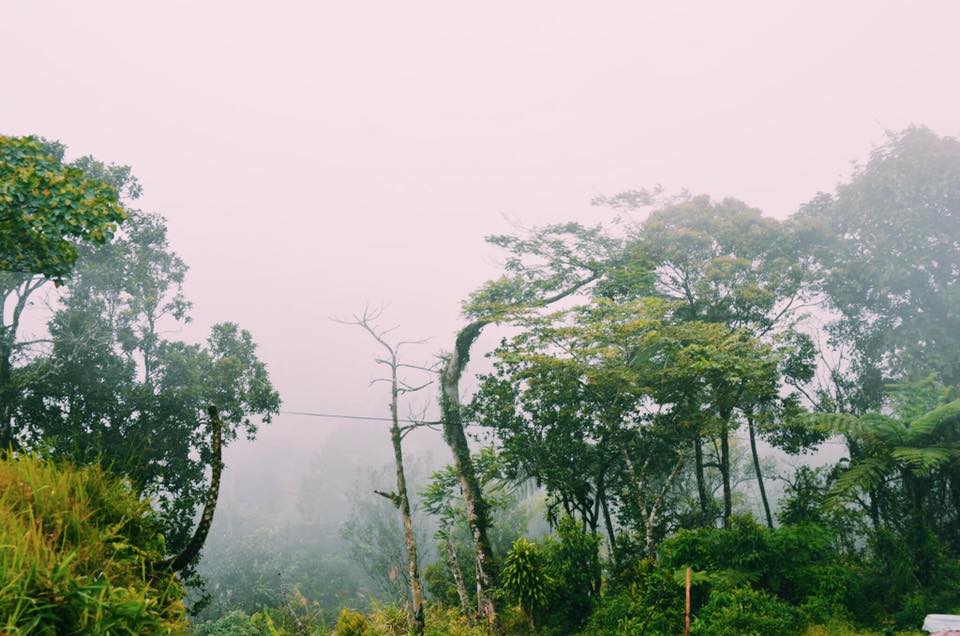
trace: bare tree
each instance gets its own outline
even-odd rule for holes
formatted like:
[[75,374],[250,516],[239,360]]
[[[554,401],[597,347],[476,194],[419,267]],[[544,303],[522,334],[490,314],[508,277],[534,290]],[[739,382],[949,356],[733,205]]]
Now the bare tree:
[[372,380],[370,385],[381,382],[389,384],[391,399],[389,405],[391,420],[390,432],[394,453],[396,476],[396,492],[373,491],[377,494],[390,500],[401,513],[408,564],[408,576],[410,584],[411,606],[410,620],[413,633],[418,636],[423,636],[425,629],[424,597],[420,575],[416,541],[403,461],[402,440],[409,431],[422,425],[416,422],[400,427],[398,410],[400,395],[417,391],[431,385],[433,380],[417,385],[411,385],[400,377],[401,370],[435,373],[436,367],[416,365],[400,362],[399,353],[404,346],[422,344],[427,341],[388,341],[387,336],[397,328],[381,329],[377,323],[383,313],[383,308],[371,309],[366,306],[361,314],[355,314],[351,320],[332,319],[338,323],[361,327],[387,352],[385,356],[375,358],[376,363],[388,368],[388,376]]

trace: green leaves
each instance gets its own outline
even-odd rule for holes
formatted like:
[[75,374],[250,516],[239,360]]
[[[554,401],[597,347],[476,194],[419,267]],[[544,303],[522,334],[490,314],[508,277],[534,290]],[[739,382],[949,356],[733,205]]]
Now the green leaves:
[[[839,185],[834,194],[820,195],[803,208],[794,221],[828,300],[840,316],[829,328],[836,339],[851,346],[856,355],[853,372],[861,377],[876,369],[886,377],[917,378],[933,372],[948,386],[960,383],[960,315],[956,310],[960,293],[960,140],[939,136],[924,127],[911,127],[888,136],[887,142],[873,151],[868,162],[857,166],[850,182]],[[871,395],[872,407],[879,395]]]
[[89,177],[82,168],[63,164],[62,150],[33,137],[16,137],[0,136],[0,271],[8,271],[39,274],[56,281],[62,281],[72,268],[77,258],[77,242],[104,243],[111,238],[117,226],[127,217],[115,189],[103,180]]
[[539,546],[526,538],[518,538],[504,560],[501,572],[501,579],[504,590],[518,603],[528,616],[532,616],[534,612],[545,604],[547,595],[547,589],[549,580],[546,573],[543,554]]

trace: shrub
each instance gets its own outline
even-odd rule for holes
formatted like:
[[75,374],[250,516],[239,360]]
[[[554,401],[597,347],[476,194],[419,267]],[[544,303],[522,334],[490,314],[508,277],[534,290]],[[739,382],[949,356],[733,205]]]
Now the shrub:
[[193,631],[193,636],[271,636],[264,632],[254,619],[241,610],[235,610],[218,619],[205,622],[195,627]]
[[514,543],[503,564],[502,575],[502,582],[504,590],[509,597],[520,605],[532,627],[534,620],[534,613],[545,604],[548,581],[545,570],[543,554],[539,546],[528,539],[519,538]]
[[740,587],[727,591],[717,590],[711,593],[709,600],[697,614],[695,621],[691,624],[691,633],[696,635],[723,636],[768,636],[774,634],[793,634],[799,632],[800,618],[797,611],[788,604],[765,592],[747,587]]
[[599,552],[600,538],[597,534],[585,531],[575,520],[568,517],[561,520],[557,528],[557,538],[549,538],[544,546],[548,576],[550,582],[545,610],[548,619],[543,623],[556,628],[562,633],[570,633],[581,627],[592,612],[600,595],[601,567]]
[[650,559],[644,559],[635,565],[630,584],[618,593],[605,595],[597,608],[590,617],[582,633],[585,636],[640,634],[651,636],[676,633],[683,620],[684,606],[683,588],[677,584],[670,570],[659,566]]
[[173,573],[154,571],[153,564],[165,557],[164,541],[149,503],[140,499],[127,484],[96,467],[76,468],[69,465],[58,465],[30,456],[0,458],[0,591],[0,630],[13,633],[62,634],[82,633],[87,634],[124,633],[147,634],[180,633],[186,626],[182,587]]
[[370,625],[369,620],[362,613],[345,608],[341,610],[336,623],[334,632],[336,636],[365,636]]

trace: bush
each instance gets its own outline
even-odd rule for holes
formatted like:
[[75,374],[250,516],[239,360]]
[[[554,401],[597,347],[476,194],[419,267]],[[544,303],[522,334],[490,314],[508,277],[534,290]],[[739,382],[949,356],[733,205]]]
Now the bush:
[[600,537],[596,534],[584,531],[575,520],[568,517],[561,520],[557,528],[557,538],[549,538],[545,545],[545,552],[548,576],[551,582],[546,603],[545,613],[548,618],[543,625],[553,627],[561,633],[571,633],[583,625],[595,607],[600,595],[601,569],[599,554]]
[[797,634],[800,626],[800,618],[798,612],[787,603],[763,591],[741,586],[728,591],[714,591],[691,625],[691,633],[696,635],[723,636],[767,636],[775,634]]
[[30,456],[0,458],[0,591],[0,630],[12,633],[67,634],[79,633],[90,634],[123,633],[148,634],[181,633],[186,625],[182,586],[172,573],[154,571],[154,564],[165,556],[164,541],[149,503],[140,499],[127,484],[95,467],[77,468],[67,465],[58,465]]
[[193,636],[269,636],[253,618],[240,610],[235,610],[218,619],[200,624],[193,631]]
[[340,611],[334,632],[336,636],[365,636],[370,626],[370,623],[366,616],[359,612],[345,608]]
[[504,560],[501,576],[503,587],[507,597],[518,603],[530,622],[531,628],[534,623],[534,613],[545,605],[548,580],[545,570],[542,551],[536,543],[524,538],[518,538]]
[[635,565],[629,586],[618,593],[605,595],[598,607],[590,617],[582,633],[585,636],[599,636],[629,634],[643,634],[650,636],[676,633],[683,620],[684,606],[683,588],[677,583],[669,570],[658,565],[650,559],[644,559]]

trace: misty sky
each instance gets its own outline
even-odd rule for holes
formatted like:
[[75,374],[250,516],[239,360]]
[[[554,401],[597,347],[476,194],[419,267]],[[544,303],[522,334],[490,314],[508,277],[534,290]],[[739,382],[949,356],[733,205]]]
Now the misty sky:
[[[421,357],[450,345],[462,297],[497,270],[496,254],[483,244],[483,235],[510,229],[503,215],[530,224],[576,219],[593,224],[608,217],[588,203],[594,195],[660,183],[668,188],[739,197],[775,216],[785,217],[820,190],[827,190],[890,129],[924,123],[940,134],[960,134],[960,86],[954,70],[960,58],[958,2],[348,2],[30,2],[6,2],[0,13],[0,132],[58,138],[78,154],[131,165],[146,189],[140,206],[168,218],[172,245],[191,267],[186,286],[196,319],[182,337],[199,340],[216,321],[233,320],[252,331],[287,409],[384,415],[385,393],[366,384],[375,374],[370,343],[361,333],[329,322],[371,303],[389,302],[388,315],[404,336],[436,338]],[[323,443],[324,431],[368,429],[385,451],[389,440],[376,424],[341,423],[281,416],[257,445],[234,451],[236,461],[250,462],[270,451],[301,458]],[[413,445],[434,445],[422,435]]]

